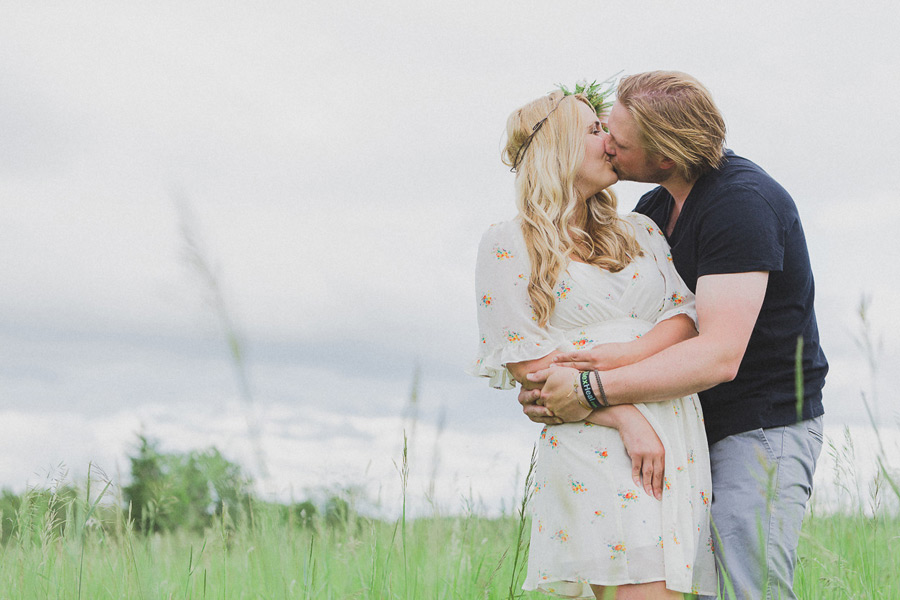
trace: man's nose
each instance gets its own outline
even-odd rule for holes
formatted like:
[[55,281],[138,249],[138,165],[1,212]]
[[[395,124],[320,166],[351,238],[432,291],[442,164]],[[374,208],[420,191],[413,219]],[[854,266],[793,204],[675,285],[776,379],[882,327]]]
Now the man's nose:
[[614,145],[608,133],[603,135],[604,149],[605,153],[610,156],[614,156],[615,154]]

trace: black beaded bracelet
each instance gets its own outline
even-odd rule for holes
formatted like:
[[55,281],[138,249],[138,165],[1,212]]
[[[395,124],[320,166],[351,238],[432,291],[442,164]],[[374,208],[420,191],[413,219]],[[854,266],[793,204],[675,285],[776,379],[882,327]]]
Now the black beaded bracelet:
[[600,374],[599,370],[593,370],[597,383],[598,388],[600,395],[600,403],[604,407],[609,407],[609,402],[604,389],[602,383],[600,379]]
[[594,394],[589,380],[590,372],[588,371],[580,372],[581,387],[588,404],[592,409],[596,409],[602,406]]

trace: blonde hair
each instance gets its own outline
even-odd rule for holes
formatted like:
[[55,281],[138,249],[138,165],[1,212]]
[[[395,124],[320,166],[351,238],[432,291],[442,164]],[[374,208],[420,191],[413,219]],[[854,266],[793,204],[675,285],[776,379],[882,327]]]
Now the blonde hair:
[[617,101],[627,109],[634,119],[640,133],[642,147],[645,151],[671,159],[675,164],[676,173],[687,181],[693,181],[703,174],[718,167],[723,157],[726,130],[724,121],[709,92],[699,81],[684,73],[673,71],[653,71],[625,77],[619,84],[617,92]]
[[[528,292],[536,320],[542,327],[546,326],[555,306],[556,294],[554,288],[559,276],[572,257],[612,272],[620,271],[642,252],[629,225],[617,215],[615,196],[606,189],[580,203],[575,186],[576,174],[584,159],[584,136],[578,102],[590,103],[580,94],[568,96],[557,90],[514,111],[507,120],[507,142],[502,154],[504,164],[516,167],[516,198],[524,236],[531,263]],[[536,132],[534,126],[545,119]]]

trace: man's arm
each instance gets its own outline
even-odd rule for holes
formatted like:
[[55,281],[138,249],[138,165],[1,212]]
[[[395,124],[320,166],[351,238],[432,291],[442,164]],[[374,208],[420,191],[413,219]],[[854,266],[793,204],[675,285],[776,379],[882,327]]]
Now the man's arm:
[[[699,336],[671,346],[637,363],[601,372],[602,387],[611,405],[667,400],[708,389],[720,383],[732,380],[736,375],[765,296],[768,278],[768,272],[747,272],[749,273],[705,275],[698,279],[696,295]],[[546,408],[565,421],[571,420],[575,406],[559,392],[570,387],[577,370],[565,368],[541,370],[528,376],[530,381],[544,384],[539,397]],[[535,408],[524,402],[526,415]]]
[[[643,415],[634,406],[619,406],[596,410],[586,409],[576,402],[574,409],[579,411],[571,420],[586,420],[592,423],[616,429],[619,433],[626,451],[632,461],[632,477],[636,486],[643,487],[648,495],[661,499],[664,471],[665,449],[653,428]],[[514,363],[507,363],[506,367],[514,378],[521,383],[527,383],[526,375],[534,371],[547,369],[552,363],[558,351],[539,359]],[[562,419],[548,412],[539,416],[528,415],[533,421],[552,425],[564,423]],[[570,386],[569,394],[574,396],[575,389]]]

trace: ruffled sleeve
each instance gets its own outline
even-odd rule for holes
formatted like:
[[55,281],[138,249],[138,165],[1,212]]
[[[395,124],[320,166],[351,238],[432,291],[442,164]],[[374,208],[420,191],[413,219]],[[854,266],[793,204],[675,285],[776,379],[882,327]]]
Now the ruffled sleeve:
[[563,344],[563,338],[560,332],[551,326],[544,328],[538,326],[527,291],[527,286],[530,275],[530,262],[519,222],[514,220],[494,225],[483,235],[478,251],[476,269],[476,298],[480,340],[476,359],[468,371],[472,375],[489,378],[491,387],[508,390],[516,385],[505,364],[543,358]]
[[675,269],[669,245],[663,232],[651,218],[638,213],[630,213],[627,217],[637,230],[638,240],[645,252],[651,253],[665,282],[665,294],[664,299],[655,322],[657,323],[680,314],[689,315],[697,328],[697,318],[695,304],[695,297],[681,277]]

